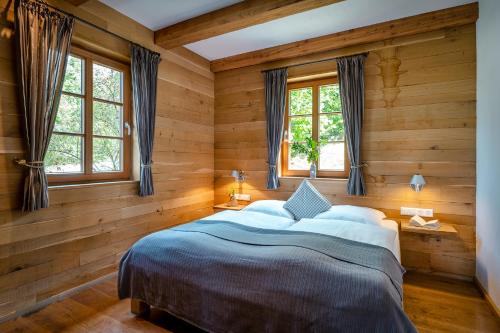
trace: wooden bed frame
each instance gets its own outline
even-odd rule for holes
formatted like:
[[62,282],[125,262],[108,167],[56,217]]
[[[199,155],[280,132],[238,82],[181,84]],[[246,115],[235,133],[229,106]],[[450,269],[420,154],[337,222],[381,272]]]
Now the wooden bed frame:
[[131,301],[131,312],[136,315],[139,316],[143,316],[149,314],[150,310],[150,305],[141,300],[132,298]]

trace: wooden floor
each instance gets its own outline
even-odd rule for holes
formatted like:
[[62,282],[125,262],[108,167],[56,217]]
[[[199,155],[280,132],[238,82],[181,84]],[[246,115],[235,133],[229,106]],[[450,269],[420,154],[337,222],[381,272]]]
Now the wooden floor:
[[[0,325],[0,332],[104,332],[108,333],[115,332],[202,332],[195,328],[160,311],[154,310],[147,319],[137,318],[129,312],[129,300],[118,301],[117,297],[116,284],[114,280],[109,280],[79,293],[69,298],[51,305],[33,314]],[[405,310],[420,332],[500,332],[500,322],[480,295],[473,284],[465,282],[412,273],[408,273],[405,277],[404,291],[405,295]]]

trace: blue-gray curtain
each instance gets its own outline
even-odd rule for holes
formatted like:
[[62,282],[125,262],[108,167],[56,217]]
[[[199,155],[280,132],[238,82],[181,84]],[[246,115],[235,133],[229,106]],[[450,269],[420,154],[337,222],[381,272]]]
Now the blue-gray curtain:
[[148,196],[154,194],[153,179],[151,167],[153,162],[152,160],[155,125],[157,82],[158,67],[160,62],[160,54],[147,49],[135,44],[131,44],[131,69],[132,79],[133,101],[136,123],[140,156],[140,183],[139,196]]
[[343,118],[348,155],[350,162],[350,171],[347,186],[347,193],[351,195],[366,195],[366,188],[364,180],[363,169],[364,164],[361,161],[361,154],[360,150],[364,108],[364,62],[367,54],[363,54],[346,57],[336,58]]
[[265,103],[267,126],[268,170],[267,189],[276,189],[280,187],[277,169],[277,161],[280,151],[283,133],[284,123],[284,117],[286,98],[288,70],[285,68],[281,69],[277,69],[264,72],[265,80]]
[[23,203],[23,210],[28,212],[49,207],[49,202],[47,178],[44,169],[44,159],[48,148],[56,117],[57,111],[59,105],[74,23],[74,18],[63,14],[51,9],[42,2],[27,0],[15,0],[15,39],[17,55],[18,83],[20,105],[24,118],[27,154],[26,160],[17,162],[29,169],[25,181]]

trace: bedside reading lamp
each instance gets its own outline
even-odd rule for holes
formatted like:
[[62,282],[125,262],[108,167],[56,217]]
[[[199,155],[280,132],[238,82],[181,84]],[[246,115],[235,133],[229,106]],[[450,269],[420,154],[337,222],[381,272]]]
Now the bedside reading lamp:
[[426,182],[423,176],[419,174],[415,174],[411,179],[410,183],[410,187],[416,192],[418,192],[422,191],[423,188],[426,183]]
[[236,182],[241,183],[245,181],[246,177],[244,171],[240,170],[232,170],[231,175],[232,176],[234,177]]
[[[246,177],[244,171],[240,170],[232,170],[231,172],[231,176],[235,178],[235,180],[239,185],[239,192],[241,195],[242,189],[242,183],[245,181]],[[230,194],[230,201],[226,204],[229,208],[230,207],[238,206],[237,196],[234,191],[234,189],[233,188]]]
[[[433,229],[436,230],[440,228],[440,224],[438,220],[433,220],[427,222],[417,214],[411,218],[409,224],[412,226],[421,227],[429,229]],[[426,182],[423,176],[419,174],[416,174],[412,176],[410,183],[410,187],[417,193],[423,190],[424,185],[425,186]]]

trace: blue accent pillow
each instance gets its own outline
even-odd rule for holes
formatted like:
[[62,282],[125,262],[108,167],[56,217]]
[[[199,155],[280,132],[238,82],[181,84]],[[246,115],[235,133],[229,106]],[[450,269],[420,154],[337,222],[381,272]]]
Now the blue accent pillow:
[[287,201],[283,207],[290,211],[294,216],[297,221],[303,218],[314,218],[318,214],[326,211],[330,209],[332,205],[324,196],[320,194],[316,188],[307,180],[304,180],[297,189]]

